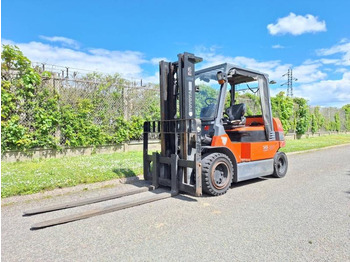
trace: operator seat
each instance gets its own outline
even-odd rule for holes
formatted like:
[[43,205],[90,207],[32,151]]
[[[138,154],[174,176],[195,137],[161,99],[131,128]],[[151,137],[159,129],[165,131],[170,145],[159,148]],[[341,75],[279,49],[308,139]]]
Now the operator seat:
[[246,105],[243,103],[239,103],[241,104],[237,104],[233,105],[226,109],[226,113],[228,116],[228,123],[232,125],[244,125],[246,121],[246,119],[244,116],[246,109]]

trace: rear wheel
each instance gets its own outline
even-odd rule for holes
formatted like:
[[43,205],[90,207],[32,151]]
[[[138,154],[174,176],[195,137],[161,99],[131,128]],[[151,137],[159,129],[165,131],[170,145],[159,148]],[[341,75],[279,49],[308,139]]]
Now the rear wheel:
[[216,196],[221,195],[226,193],[230,186],[232,182],[233,174],[233,166],[231,161],[227,155],[220,153],[213,153],[205,156],[202,160],[202,189],[205,193]]
[[288,160],[286,154],[283,152],[277,152],[274,158],[274,171],[273,176],[279,178],[281,178],[285,176],[287,172],[288,166]]

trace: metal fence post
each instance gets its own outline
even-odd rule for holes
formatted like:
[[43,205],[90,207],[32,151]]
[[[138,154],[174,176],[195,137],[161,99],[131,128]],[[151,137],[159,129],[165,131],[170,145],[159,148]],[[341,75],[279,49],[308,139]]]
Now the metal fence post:
[[128,109],[127,92],[127,87],[123,86],[122,92],[123,106],[123,116],[124,120],[129,120],[128,113]]

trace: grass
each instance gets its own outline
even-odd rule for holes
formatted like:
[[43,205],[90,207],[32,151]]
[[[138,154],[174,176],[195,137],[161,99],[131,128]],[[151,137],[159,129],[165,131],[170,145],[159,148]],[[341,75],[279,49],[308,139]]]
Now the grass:
[[[11,163],[2,162],[1,169],[1,197],[7,197],[17,195],[22,195],[35,193],[56,188],[68,187],[80,184],[99,182],[118,178],[134,176],[142,174],[142,152],[127,152],[123,153],[103,154],[87,156],[67,157],[56,159],[48,159],[27,161]],[[281,150],[285,152],[293,152],[325,147],[340,144],[350,143],[350,134],[344,134],[340,135],[327,135],[319,137],[306,138],[298,140],[288,140],[286,147]]]
[[30,194],[50,189],[74,186],[79,184],[99,182],[118,178],[134,176],[142,174],[142,152],[128,152],[124,153],[103,154],[87,156],[67,157],[55,159],[48,159],[27,161],[10,163],[2,162],[1,169],[1,197],[6,197],[18,195]]
[[287,153],[290,152],[294,152],[321,148],[330,146],[343,144],[350,143],[350,134],[338,134],[336,135],[324,135],[319,137],[315,137],[305,138],[297,140],[287,140],[286,143],[286,147],[285,147],[280,150]]

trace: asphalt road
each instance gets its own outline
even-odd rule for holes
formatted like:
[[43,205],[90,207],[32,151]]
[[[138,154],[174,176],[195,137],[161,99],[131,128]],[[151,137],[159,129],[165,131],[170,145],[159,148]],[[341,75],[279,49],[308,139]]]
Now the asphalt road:
[[9,205],[2,207],[2,237],[1,245],[2,261],[350,261],[350,145],[306,153],[289,155],[289,171],[284,179],[265,178],[237,184],[224,196],[196,198],[182,195],[141,206],[62,225],[35,231],[28,230],[32,224],[60,216],[111,204],[121,200],[114,200],[79,208],[22,218],[21,214],[25,210],[72,200],[134,188],[134,185],[120,185],[116,187],[97,190],[90,190],[79,193]]

